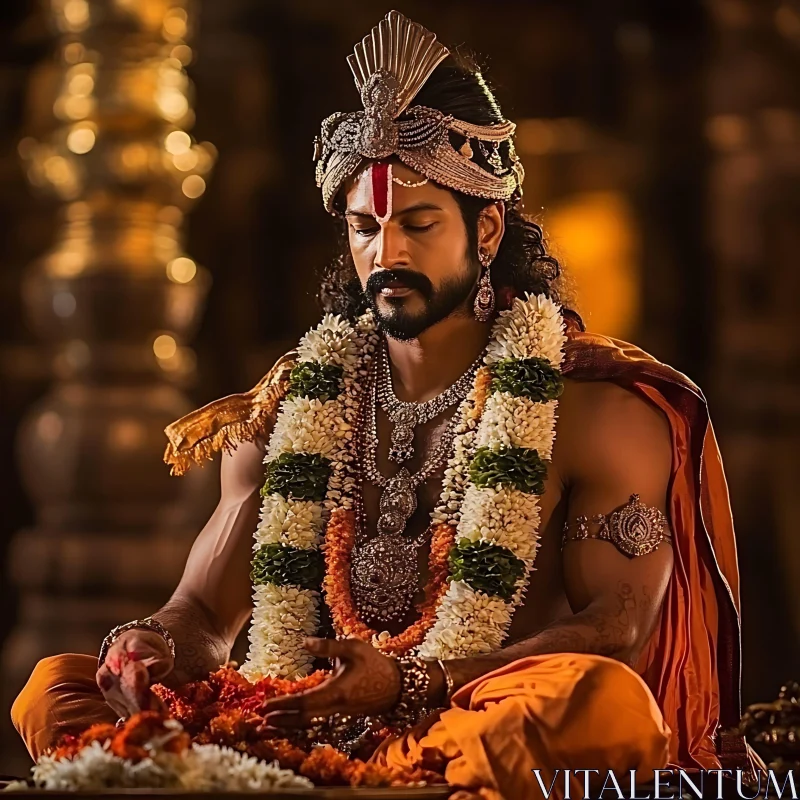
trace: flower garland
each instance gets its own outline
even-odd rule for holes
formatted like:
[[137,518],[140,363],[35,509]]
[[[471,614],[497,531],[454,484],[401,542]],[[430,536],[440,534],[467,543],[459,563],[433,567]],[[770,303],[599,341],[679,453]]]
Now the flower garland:
[[354,326],[339,317],[326,315],[318,326],[307,333],[299,343],[297,364],[290,373],[289,389],[278,414],[265,459],[266,471],[259,525],[255,533],[253,568],[254,611],[249,634],[250,645],[247,659],[240,669],[244,676],[254,681],[264,677],[302,678],[312,671],[313,656],[301,646],[304,638],[317,632],[319,626],[320,586],[323,570],[320,548],[324,526],[334,509],[352,508],[352,497],[356,484],[351,449],[362,390],[378,340],[370,315],[365,315]]
[[430,581],[419,619],[396,637],[372,629],[359,618],[350,591],[350,557],[355,543],[356,439],[354,435],[370,365],[379,341],[373,317],[368,313],[353,324],[329,315],[301,340],[286,399],[282,403],[268,448],[261,520],[255,535],[253,574],[255,604],[248,659],[241,671],[253,681],[266,676],[298,678],[309,674],[313,657],[302,648],[302,638],[317,631],[322,588],[338,637],[356,635],[385,652],[399,654],[413,650],[425,657],[453,658],[491,652],[501,647],[516,608],[523,600],[539,544],[540,500],[554,443],[557,400],[564,386],[560,371],[566,337],[559,307],[543,295],[528,296],[500,313],[471,392],[459,407],[452,455],[445,471],[441,495],[431,517]]

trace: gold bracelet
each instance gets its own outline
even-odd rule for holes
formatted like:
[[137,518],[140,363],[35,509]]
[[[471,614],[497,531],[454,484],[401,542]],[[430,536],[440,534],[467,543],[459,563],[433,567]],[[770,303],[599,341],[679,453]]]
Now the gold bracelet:
[[110,648],[119,637],[123,633],[133,629],[140,629],[149,630],[156,633],[162,637],[170,650],[171,657],[174,659],[175,655],[175,643],[173,638],[169,632],[162,624],[152,617],[145,617],[147,618],[132,621],[116,627],[106,636],[102,643],[100,653],[98,659],[98,669],[103,666],[107,654]]
[[401,728],[413,726],[427,711],[427,698],[430,681],[430,674],[427,668],[427,663],[424,659],[414,656],[402,656],[395,658],[399,671],[401,682],[401,689],[398,701],[394,708],[386,716],[389,724]]

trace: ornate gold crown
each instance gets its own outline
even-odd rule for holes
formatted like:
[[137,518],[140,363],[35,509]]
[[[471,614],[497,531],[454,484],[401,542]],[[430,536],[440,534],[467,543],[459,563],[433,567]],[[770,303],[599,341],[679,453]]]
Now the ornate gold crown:
[[[513,147],[514,123],[507,121],[493,125],[477,125],[459,120],[436,109],[423,106],[408,107],[435,68],[449,53],[432,32],[392,10],[355,48],[348,60],[361,96],[364,111],[334,113],[323,121],[320,136],[315,139],[316,183],[321,188],[326,209],[332,213],[335,196],[344,182],[361,168],[365,160],[382,160],[394,155],[408,166],[434,182],[466,194],[492,199],[507,200],[522,186],[524,171]],[[497,146],[502,142],[508,142],[511,167],[505,167]],[[491,172],[473,160],[475,154],[471,139],[490,167]],[[452,145],[451,132],[463,137],[464,142],[458,150]]]

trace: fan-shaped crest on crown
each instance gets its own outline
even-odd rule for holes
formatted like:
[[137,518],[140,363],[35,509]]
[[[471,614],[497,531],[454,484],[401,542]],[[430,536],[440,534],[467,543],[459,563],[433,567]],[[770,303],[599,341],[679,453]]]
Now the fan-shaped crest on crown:
[[391,75],[397,83],[396,105],[393,111],[393,118],[402,114],[439,63],[449,54],[449,50],[436,39],[436,35],[396,11],[392,11],[355,46],[354,53],[346,58],[353,73],[356,85],[360,93],[370,82],[370,77],[379,71]]

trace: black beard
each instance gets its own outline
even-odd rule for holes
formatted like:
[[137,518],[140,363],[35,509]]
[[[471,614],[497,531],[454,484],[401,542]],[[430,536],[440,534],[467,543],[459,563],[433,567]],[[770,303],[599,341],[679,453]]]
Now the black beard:
[[[474,289],[477,276],[476,265],[471,265],[462,275],[446,280],[438,289],[434,289],[427,277],[417,272],[400,268],[373,273],[367,281],[364,294],[368,304],[373,311],[379,329],[392,338],[404,341],[418,338],[421,333],[465,306]],[[409,288],[418,290],[426,302],[422,312],[410,313],[405,308],[405,298],[384,298],[393,308],[388,313],[378,307],[377,300],[380,290],[393,281],[399,281]]]

